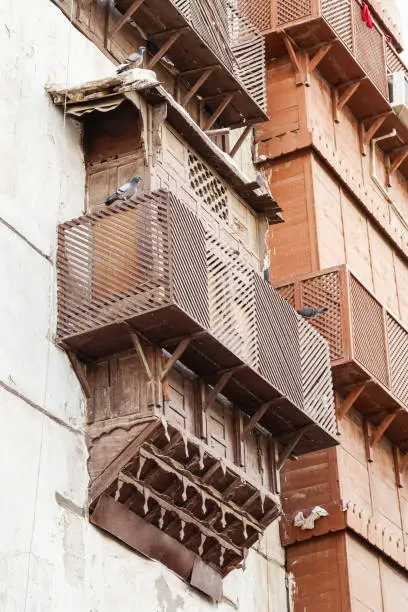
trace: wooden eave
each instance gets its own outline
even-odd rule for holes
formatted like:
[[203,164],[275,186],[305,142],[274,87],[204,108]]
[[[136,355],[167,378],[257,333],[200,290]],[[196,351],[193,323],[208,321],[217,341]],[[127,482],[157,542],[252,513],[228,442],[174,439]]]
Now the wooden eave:
[[[267,120],[268,116],[255,101],[242,84],[216,54],[211,49],[200,34],[185,18],[170,0],[150,0],[141,4],[129,21],[137,25],[143,32],[147,39],[157,41],[159,34],[165,40],[166,33],[171,33],[178,30],[183,32],[171,47],[171,59],[177,69],[181,74],[196,69],[200,69],[204,72],[206,68],[217,66],[209,79],[200,87],[200,96],[208,98],[234,92],[233,98],[223,111],[220,117],[222,124],[229,127],[242,127],[251,122],[261,122]],[[123,15],[132,4],[131,0],[117,0],[114,5]]]
[[[363,79],[358,88],[348,101],[347,105],[355,117],[367,127],[377,118],[384,115],[388,115],[375,137],[390,133],[394,128],[399,136],[378,142],[378,147],[386,154],[408,144],[408,128],[394,112],[390,103],[379,90],[353,55],[324,18],[321,17],[313,20],[289,26],[284,30],[300,51],[307,52],[311,57],[318,48],[327,43],[333,43],[329,50],[319,63],[318,70],[325,80],[334,88]],[[267,57],[282,57],[288,54],[280,33],[274,31],[268,35],[266,46]],[[408,179],[408,158],[398,167],[404,177]]]
[[222,152],[203,130],[199,127],[182,106],[176,102],[163,86],[158,83],[144,82],[137,82],[127,83],[125,78],[114,76],[114,77],[86,83],[67,90],[53,87],[47,89],[54,103],[65,108],[67,114],[75,116],[79,113],[86,114],[101,107],[107,113],[110,103],[112,109],[120,105],[121,101],[128,99],[134,103],[130,93],[137,92],[152,106],[165,102],[167,106],[167,121],[186,141],[219,175],[227,184],[246,204],[257,212],[266,215],[270,224],[282,223],[283,219],[279,214],[282,210],[270,194],[259,194],[259,184],[254,181],[249,180],[241,171],[228,154]]

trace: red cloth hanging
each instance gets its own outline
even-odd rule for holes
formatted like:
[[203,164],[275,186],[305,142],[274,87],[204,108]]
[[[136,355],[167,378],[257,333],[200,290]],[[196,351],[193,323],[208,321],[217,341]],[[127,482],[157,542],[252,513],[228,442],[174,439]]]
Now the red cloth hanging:
[[374,23],[371,16],[369,9],[366,3],[362,1],[362,20],[366,23],[367,27],[371,29],[374,28]]

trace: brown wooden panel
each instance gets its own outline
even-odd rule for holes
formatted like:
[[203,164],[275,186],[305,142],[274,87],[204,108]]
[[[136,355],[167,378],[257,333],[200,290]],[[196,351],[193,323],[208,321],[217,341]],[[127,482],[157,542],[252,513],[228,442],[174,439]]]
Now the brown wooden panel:
[[348,572],[350,583],[350,591],[352,606],[351,610],[368,610],[374,612],[383,612],[379,560],[377,555],[363,545],[355,538],[347,536],[347,546]]
[[345,534],[333,534],[286,548],[287,564],[287,570],[292,574],[295,583],[294,602],[294,612],[351,612],[349,599],[347,579],[347,560],[345,554]]

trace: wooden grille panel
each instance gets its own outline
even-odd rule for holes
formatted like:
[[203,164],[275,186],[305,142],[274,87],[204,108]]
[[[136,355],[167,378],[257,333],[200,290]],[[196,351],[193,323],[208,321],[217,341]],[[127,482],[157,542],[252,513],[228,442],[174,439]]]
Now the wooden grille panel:
[[194,192],[208,207],[215,214],[223,221],[228,221],[228,200],[227,189],[199,159],[191,152],[189,152],[188,159],[189,178],[190,184]]
[[247,16],[251,23],[261,32],[269,29],[273,27],[272,16],[272,2],[255,2],[252,0],[239,0],[239,9],[243,14]]
[[135,203],[121,203],[66,223],[59,227],[59,246],[57,259],[60,294],[59,298],[58,335],[62,337],[80,333],[111,323],[118,319],[139,314],[168,303],[170,299],[170,284],[168,258],[169,240],[167,222],[167,194],[161,193],[154,196],[140,196],[138,200],[139,206]]
[[369,29],[361,18],[361,6],[357,0],[352,0],[354,20],[355,54],[357,59],[363,68],[385,98],[388,99],[388,88],[385,65],[385,60],[384,37],[376,28]]
[[337,0],[322,0],[322,14],[345,44],[353,52],[353,32],[351,6],[351,0],[345,0],[341,1]]
[[256,23],[243,13],[239,4],[236,0],[214,0],[210,3],[204,3],[200,0],[172,0],[173,3],[199,34],[217,56],[234,75],[248,92],[264,111],[266,110],[265,72],[264,51],[264,38],[255,30]]
[[312,0],[287,0],[284,2],[278,2],[277,9],[277,25],[282,25],[290,22],[299,19],[310,16],[312,13]]
[[387,314],[387,321],[388,343],[390,364],[391,382],[391,387],[393,392],[398,399],[408,406],[408,336],[407,332],[391,315]]
[[384,316],[382,307],[368,291],[351,275],[350,280],[351,303],[353,334],[354,353],[356,360],[360,362],[368,371],[375,375],[377,379],[387,386],[389,386],[387,363],[386,338],[385,333]]
[[339,271],[334,272],[314,277],[304,281],[301,285],[301,307],[327,307],[328,311],[317,318],[313,321],[314,327],[329,341],[331,359],[336,360],[344,358],[344,343],[341,323],[342,319],[340,292],[340,282]]
[[281,296],[282,297],[294,308],[296,307],[295,300],[295,283],[287,285],[280,287],[279,287],[278,291]]

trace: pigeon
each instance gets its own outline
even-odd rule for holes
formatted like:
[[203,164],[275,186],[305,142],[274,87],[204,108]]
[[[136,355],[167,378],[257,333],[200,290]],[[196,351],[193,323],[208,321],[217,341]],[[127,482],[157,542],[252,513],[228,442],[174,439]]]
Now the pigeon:
[[263,175],[261,174],[257,174],[256,179],[257,184],[262,188],[268,189],[267,183]]
[[323,313],[327,312],[328,308],[324,307],[316,308],[311,307],[307,307],[302,309],[297,310],[297,313],[307,320],[309,320],[313,319]]
[[118,200],[125,201],[130,199],[137,191],[137,185],[143,178],[139,176],[134,176],[130,182],[126,183],[121,186],[105,200],[105,205],[109,206]]
[[120,74],[128,70],[141,67],[143,65],[143,61],[144,53],[147,47],[140,46],[135,53],[132,54],[124,60],[124,62],[118,66],[116,70],[117,74]]

